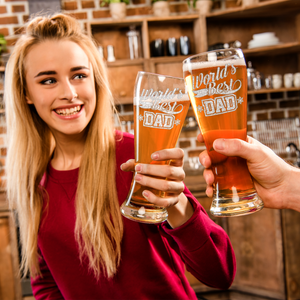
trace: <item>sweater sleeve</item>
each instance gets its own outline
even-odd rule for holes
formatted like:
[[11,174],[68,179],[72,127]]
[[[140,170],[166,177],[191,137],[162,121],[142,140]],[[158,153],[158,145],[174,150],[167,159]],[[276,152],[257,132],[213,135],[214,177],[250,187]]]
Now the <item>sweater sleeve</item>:
[[187,270],[203,283],[214,288],[225,289],[229,288],[233,281],[236,270],[236,264],[234,252],[228,236],[222,228],[210,219],[204,209],[186,187],[184,192],[194,208],[194,214],[186,223],[175,229],[171,229],[166,222],[162,224],[162,228],[168,235],[172,237],[177,244],[180,250],[182,258],[186,265]]
[[39,250],[39,263],[41,274],[43,276],[38,276],[34,278],[31,278],[31,284],[34,297],[37,300],[62,300],[64,299],[51,273],[42,255]]

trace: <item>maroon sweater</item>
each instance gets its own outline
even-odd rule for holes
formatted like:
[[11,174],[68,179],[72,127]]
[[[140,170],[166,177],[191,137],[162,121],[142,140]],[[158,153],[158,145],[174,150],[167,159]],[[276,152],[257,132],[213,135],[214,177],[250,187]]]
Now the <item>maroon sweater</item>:
[[[49,165],[46,176],[45,187],[49,195],[50,200],[47,212],[43,214],[38,237],[38,246],[40,254],[40,266],[43,277],[32,278],[32,285],[33,293],[36,299],[75,299],[86,300],[99,299],[136,300],[149,299],[162,300],[175,299],[185,300],[197,299],[185,276],[184,264],[191,273],[206,285],[222,289],[228,288],[234,279],[235,271],[235,256],[227,234],[209,218],[202,207],[186,187],[184,192],[194,207],[194,214],[186,223],[175,229],[171,229],[166,222],[159,225],[142,224],[123,218],[124,226],[124,231],[121,262],[116,275],[111,280],[102,275],[98,282],[89,269],[86,258],[81,265],[79,260],[78,249],[74,236],[75,218],[75,197],[78,175],[78,169],[63,171],[57,171]],[[117,163],[116,177],[118,196],[120,205],[124,202],[128,193],[132,177],[132,172],[123,172],[119,169],[121,164],[134,156],[134,147],[133,136],[124,133],[123,139],[117,143],[116,158]]]

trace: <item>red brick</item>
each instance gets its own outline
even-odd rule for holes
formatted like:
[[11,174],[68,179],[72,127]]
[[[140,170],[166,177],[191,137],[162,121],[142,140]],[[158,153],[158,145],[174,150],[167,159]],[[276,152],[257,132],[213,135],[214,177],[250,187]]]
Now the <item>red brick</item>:
[[6,6],[0,6],[0,14],[3,14],[7,12]]
[[19,35],[17,34],[21,34],[24,29],[23,27],[15,27],[14,29],[13,27],[14,33],[14,34]]
[[1,158],[0,161],[0,166],[5,166],[6,164],[6,159],[5,158]]
[[300,114],[298,113],[300,113],[299,110],[291,110],[289,111],[288,112],[288,117],[291,118],[299,117]]
[[151,7],[138,7],[134,8],[128,8],[127,11],[127,16],[144,15],[149,15],[151,12]]
[[10,39],[6,38],[7,44],[7,46],[14,46],[18,39],[19,38],[12,38]]
[[83,9],[90,8],[95,8],[95,6],[94,1],[82,1],[81,4],[82,2],[82,7]]
[[295,107],[299,107],[299,100],[289,100],[287,101],[280,101],[280,108],[285,108],[292,107],[290,108]]
[[200,150],[190,150],[192,151],[188,151],[188,156],[191,157],[198,157],[202,151]]
[[110,12],[109,10],[96,10],[98,11],[93,11],[93,18],[107,18],[111,17]]
[[8,28],[0,28],[0,34],[4,34],[2,35],[7,36],[9,35],[9,31]]
[[64,2],[63,5],[63,9],[66,10],[74,10],[78,9],[77,2],[75,1],[70,1],[68,2]]
[[191,146],[191,142],[189,141],[180,141],[179,143],[179,147],[182,148],[187,148]]
[[240,5],[240,1],[234,0],[227,0],[226,2],[225,0],[226,8],[239,7]]
[[86,19],[87,19],[87,13],[83,12],[78,12],[80,13],[69,13],[69,15],[79,20]]
[[190,11],[189,10],[187,3],[181,3],[179,4],[173,4],[171,5],[170,3],[170,12],[173,13],[177,13]]
[[122,122],[123,121],[127,122],[128,121],[133,122],[134,120],[134,116],[132,115],[120,115],[120,121]]
[[18,18],[16,16],[12,16],[10,17],[4,17],[0,18],[0,23],[1,25],[8,24],[18,24]]
[[29,20],[29,16],[28,15],[24,15],[23,18],[23,22],[25,23]]
[[264,103],[252,104],[251,102],[249,105],[249,111],[256,111],[260,110],[275,109],[276,107],[276,103],[274,102],[266,102]]
[[1,148],[1,156],[6,156],[7,154],[7,149],[5,148]]
[[6,126],[0,126],[0,134],[6,133]]
[[205,147],[205,143],[200,143],[197,139],[196,142],[196,146],[199,147]]
[[0,170],[0,175],[1,177],[5,176],[5,170],[6,169],[2,168]]
[[132,0],[132,4],[137,5],[142,4],[146,4],[146,1],[144,0]]
[[133,112],[133,104],[124,104],[123,106],[124,112]]
[[7,184],[6,180],[2,180],[1,178],[0,185],[0,186],[2,190],[6,189],[6,184]]
[[106,2],[102,0],[100,0],[99,4],[101,8],[102,7],[109,7],[109,4]]
[[280,119],[284,118],[284,111],[278,111],[274,112],[271,112],[271,119]]
[[24,12],[25,10],[25,6],[23,5],[13,5],[12,8],[12,12],[15,13],[20,12]]
[[267,111],[266,113],[258,113],[257,116],[257,120],[261,121],[262,120],[268,120],[269,119]]

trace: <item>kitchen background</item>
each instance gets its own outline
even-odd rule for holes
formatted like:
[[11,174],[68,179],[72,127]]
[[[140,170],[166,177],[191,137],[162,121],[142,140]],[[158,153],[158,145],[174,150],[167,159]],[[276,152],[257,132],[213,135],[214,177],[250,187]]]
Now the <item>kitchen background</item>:
[[[137,72],[144,70],[169,75],[182,76],[181,63],[187,53],[180,53],[180,45],[176,45],[177,53],[173,54],[165,48],[169,38],[188,37],[190,48],[188,55],[205,51],[209,48],[226,47],[231,42],[238,42],[244,51],[248,67],[249,82],[248,103],[248,133],[269,146],[280,156],[293,164],[297,164],[297,159],[299,143],[300,89],[296,79],[300,70],[300,0],[255,0],[246,8],[241,0],[215,0],[211,11],[207,15],[192,9],[185,0],[169,1],[170,15],[165,17],[153,16],[153,6],[151,0],[131,0],[126,7],[126,18],[122,20],[112,20],[108,4],[100,0],[52,1],[30,1],[0,0],[0,31],[7,43],[7,52],[11,50],[19,35],[21,29],[32,11],[48,7],[73,15],[96,41],[107,64],[121,124],[115,122],[122,130],[133,132],[133,109],[132,100],[134,81]],[[299,213],[287,210],[279,211],[265,209],[259,213],[241,218],[213,219],[228,232],[236,253],[238,266],[236,278],[232,287],[228,292],[217,291],[206,287],[187,273],[188,278],[201,299],[300,299],[300,222]],[[5,202],[5,184],[6,130],[4,105],[0,100],[0,278],[0,299],[6,300],[29,298],[28,280],[23,280],[21,286],[16,274],[18,266],[17,240],[10,214]],[[208,211],[211,200],[205,196],[205,185],[202,175],[203,169],[199,163],[198,154],[206,148],[196,140],[199,130],[196,124],[192,110],[190,109],[177,145],[185,151],[186,184]],[[139,53],[131,59],[132,54],[129,48],[129,37],[138,37]],[[155,40],[166,43],[164,52],[157,55],[151,46]],[[1,56],[0,83],[4,81],[5,63],[9,55],[3,52]],[[267,32],[272,34],[261,44],[260,35]],[[285,82],[284,74],[293,74],[293,79]]]

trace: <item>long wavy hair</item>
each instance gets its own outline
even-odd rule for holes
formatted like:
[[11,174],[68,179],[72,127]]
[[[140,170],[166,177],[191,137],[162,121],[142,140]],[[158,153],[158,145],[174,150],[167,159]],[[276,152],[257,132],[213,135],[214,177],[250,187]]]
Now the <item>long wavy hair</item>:
[[22,254],[21,269],[25,274],[29,271],[33,277],[41,274],[39,269],[37,240],[44,200],[47,199],[47,194],[40,184],[56,144],[48,125],[39,117],[33,105],[26,104],[25,58],[32,46],[50,40],[67,40],[77,43],[86,53],[93,67],[96,93],[96,108],[88,128],[84,152],[81,160],[76,197],[76,214],[75,237],[79,246],[79,257],[88,256],[89,264],[97,279],[102,272],[108,277],[115,275],[120,262],[123,227],[117,195],[115,179],[115,135],[113,121],[113,114],[115,109],[107,78],[106,69],[94,43],[81,29],[78,22],[72,17],[62,14],[58,14],[51,16],[38,16],[29,21],[24,32],[17,42],[7,64],[5,79],[5,98],[7,123],[8,150],[6,167],[7,175],[7,196],[11,207],[16,210],[20,226],[20,237],[22,245]]

